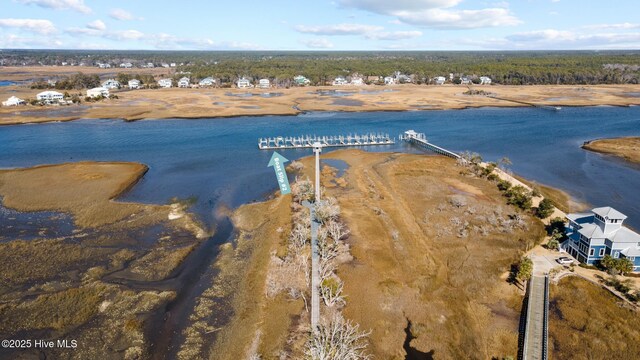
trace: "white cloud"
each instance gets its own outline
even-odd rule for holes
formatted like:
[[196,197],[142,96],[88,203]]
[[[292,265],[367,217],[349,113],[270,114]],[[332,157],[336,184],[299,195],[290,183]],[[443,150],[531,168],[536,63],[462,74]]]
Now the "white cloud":
[[339,3],[345,7],[354,8],[384,14],[392,13],[399,10],[414,11],[437,8],[447,8],[452,7],[460,3],[463,0],[396,0],[392,1],[386,0],[340,0]]
[[96,20],[87,24],[87,28],[95,30],[103,31],[106,30],[106,24],[102,21],[98,19],[99,20]]
[[399,40],[416,38],[422,36],[422,31],[393,31],[391,32],[376,32],[368,34],[364,34],[366,38],[376,40]]
[[370,25],[356,24],[337,24],[333,25],[311,26],[301,25],[295,26],[294,29],[300,33],[304,33],[318,35],[362,35],[376,31],[384,30],[383,27]]
[[575,40],[576,36],[573,32],[567,31],[563,31],[552,29],[544,29],[546,30],[541,30],[526,32],[517,33],[506,37],[508,40],[517,41],[539,41],[543,40],[560,41],[571,41]]
[[395,1],[379,0],[340,0],[340,4],[345,7],[356,8],[362,10],[384,15],[392,16],[403,23],[424,27],[444,29],[469,29],[490,27],[513,26],[522,22],[512,14],[508,8],[508,3],[497,3],[494,7],[474,10],[464,9],[454,9],[453,7],[461,3],[461,0],[399,0]]
[[322,38],[317,38],[315,39],[303,40],[300,42],[306,46],[306,47],[314,49],[329,49],[334,47],[333,43],[331,43],[328,39]]
[[56,29],[54,25],[51,21],[42,19],[19,19],[8,18],[4,19],[0,19],[0,28],[12,28],[24,30],[41,34],[46,34],[44,35],[55,33]]
[[438,9],[430,9],[417,12],[405,11],[399,11],[394,14],[401,21],[408,24],[433,28],[448,29],[470,29],[490,27],[509,26],[513,26],[522,22],[518,19],[511,15],[508,9],[500,8],[488,8],[479,10],[460,10]]
[[123,30],[121,31],[116,31],[108,32],[104,33],[103,37],[114,40],[122,41],[125,40],[138,40],[142,39],[146,36],[144,33],[137,30]]
[[114,19],[122,21],[141,20],[144,18],[135,16],[130,12],[120,8],[115,8],[110,11],[109,16]]
[[626,23],[606,24],[598,24],[585,26],[584,28],[588,29],[601,30],[619,30],[636,29],[640,28],[640,24],[636,23],[632,23],[624,22]]
[[22,49],[31,48],[45,48],[49,49],[54,48],[60,48],[63,46],[63,42],[57,39],[53,38],[48,38],[40,36],[34,37],[28,37],[12,34],[0,37],[0,48],[18,48]]
[[510,46],[517,49],[598,49],[607,48],[607,49],[640,47],[640,32],[630,33],[608,33],[586,34],[582,32],[566,31],[551,29],[542,30],[513,34],[505,38],[511,42]]
[[69,9],[77,11],[85,14],[89,14],[93,11],[89,7],[84,4],[84,0],[17,0],[20,2],[26,4],[31,4],[46,8],[54,9],[58,10]]

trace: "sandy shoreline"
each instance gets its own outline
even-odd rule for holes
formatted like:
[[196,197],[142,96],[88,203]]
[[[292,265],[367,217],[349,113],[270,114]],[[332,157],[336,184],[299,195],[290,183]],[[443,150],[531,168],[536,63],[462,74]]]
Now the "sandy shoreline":
[[[498,107],[549,106],[625,106],[640,105],[640,97],[634,96],[639,87],[635,85],[563,86],[542,85],[538,86],[475,86],[471,88],[486,91],[491,95],[464,95],[469,87],[460,85],[429,86],[423,85],[399,85],[395,86],[329,87],[310,87],[283,89],[235,89],[213,88],[189,89],[122,90],[114,92],[120,98],[93,103],[83,103],[79,105],[42,107],[38,106],[0,107],[0,125],[35,123],[84,119],[121,119],[128,121],[147,119],[187,119],[277,115],[297,115],[301,113],[318,111],[335,112],[415,111]],[[24,99],[33,98],[39,91],[22,85],[0,87],[0,99],[16,96]],[[85,91],[73,90],[68,93],[84,93]]]

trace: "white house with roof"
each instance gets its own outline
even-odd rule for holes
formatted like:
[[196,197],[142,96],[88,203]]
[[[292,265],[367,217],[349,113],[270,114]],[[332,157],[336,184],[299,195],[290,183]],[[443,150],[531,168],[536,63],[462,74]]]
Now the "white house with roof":
[[199,81],[199,86],[203,87],[206,86],[215,86],[216,84],[216,80],[212,77],[208,77]]
[[15,96],[11,96],[7,101],[2,102],[2,106],[14,106],[23,105],[26,103],[25,100],[19,98]]
[[162,88],[170,88],[173,86],[173,82],[172,79],[168,78],[164,79],[162,79],[158,81],[158,86]]
[[446,82],[446,78],[443,76],[439,76],[435,78],[434,77],[434,81],[436,85],[442,85]]
[[258,87],[264,89],[270,88],[270,83],[269,79],[265,78],[261,79],[259,81]]
[[462,77],[461,80],[461,84],[464,85],[469,85],[471,84],[471,80],[467,77]]
[[190,79],[187,77],[182,77],[178,82],[178,87],[181,88],[188,88],[190,85]]
[[240,88],[248,88],[252,87],[252,85],[249,79],[242,77],[237,82],[237,87]]
[[364,81],[362,77],[358,76],[352,76],[351,78],[350,85],[356,86],[360,86],[364,85]]
[[102,87],[109,89],[119,89],[121,86],[120,82],[114,79],[108,79],[101,84]]
[[141,86],[141,81],[137,79],[132,79],[128,81],[128,85],[129,89],[139,89]]
[[347,80],[343,77],[341,76],[337,76],[332,83],[333,86],[341,86],[346,85],[348,84]]
[[391,76],[386,76],[388,77],[384,77],[384,84],[387,85],[392,85],[396,84],[396,80],[395,77]]
[[128,62],[124,63],[119,64],[120,68],[132,68],[132,63]]
[[412,81],[411,77],[402,73],[398,71],[397,70],[394,74],[394,76],[396,83],[401,83],[399,84],[407,83],[411,83]]
[[65,96],[61,93],[56,91],[44,91],[42,92],[37,94],[36,97],[37,100],[49,103],[59,102],[63,100]]
[[606,254],[614,258],[628,258],[634,265],[634,272],[640,271],[640,235],[624,226],[623,223],[627,216],[611,207],[599,207],[585,213],[574,213],[566,215],[569,223],[566,229],[568,239],[562,243],[562,248],[581,262],[591,264],[602,259]]
[[87,92],[87,97],[96,98],[101,96],[106,98],[109,97],[109,89],[108,89],[104,87],[95,87],[97,88],[88,89]]
[[490,85],[492,82],[491,78],[490,78],[486,76],[481,76],[480,79],[480,84],[483,85]]
[[306,86],[310,84],[310,80],[306,78],[307,77],[300,75],[298,75],[293,78],[294,83],[298,86]]

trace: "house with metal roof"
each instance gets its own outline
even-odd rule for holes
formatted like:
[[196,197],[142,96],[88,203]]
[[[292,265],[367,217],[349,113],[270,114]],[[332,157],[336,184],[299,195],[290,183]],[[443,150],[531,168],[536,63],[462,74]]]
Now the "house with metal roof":
[[639,234],[622,225],[627,216],[612,207],[599,207],[585,213],[573,213],[567,215],[568,223],[566,230],[568,238],[561,247],[581,262],[588,264],[593,264],[602,259],[606,254],[614,258],[628,258],[634,265],[634,272],[640,272],[640,234]]

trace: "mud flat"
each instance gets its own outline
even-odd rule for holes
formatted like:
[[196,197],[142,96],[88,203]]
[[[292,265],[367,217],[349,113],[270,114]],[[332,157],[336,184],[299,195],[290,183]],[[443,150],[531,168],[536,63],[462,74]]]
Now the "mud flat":
[[592,151],[615,156],[636,164],[640,164],[640,137],[621,137],[619,138],[597,139],[585,143],[582,148]]
[[[469,87],[453,85],[434,86],[404,84],[390,87],[379,86],[341,87],[338,92],[335,87],[307,87],[265,90],[261,93],[254,90],[213,88],[187,89],[176,88],[113,91],[120,98],[65,107],[41,106],[0,107],[0,125],[83,119],[118,118],[128,120],[178,118],[205,118],[266,115],[292,115],[312,111],[345,111],[350,112],[459,109],[481,107],[521,107],[525,103],[540,106],[587,106],[606,105],[619,106],[640,105],[640,97],[627,96],[637,88],[633,85],[566,86],[549,85],[543,86],[475,86],[474,89],[485,89],[492,95],[464,95]],[[33,99],[39,90],[30,89],[25,85],[0,86],[0,99],[16,96],[25,99]],[[73,90],[70,94],[79,93],[84,98],[85,91]],[[277,97],[269,96],[275,92],[279,93]]]
[[[527,248],[541,241],[544,231],[539,221],[507,205],[494,184],[488,180],[462,174],[453,160],[437,156],[379,153],[346,150],[332,152],[326,156],[347,163],[347,170],[323,169],[322,181],[326,196],[336,197],[342,209],[342,217],[352,232],[345,241],[354,258],[342,264],[336,272],[343,279],[347,304],[342,310],[344,317],[360,325],[362,330],[369,330],[369,352],[379,359],[405,359],[408,353],[422,357],[430,355],[443,358],[484,358],[516,356],[522,295],[517,288],[506,283],[506,274]],[[238,245],[219,260],[221,274],[233,274],[238,265],[232,265],[239,259],[246,258],[245,279],[236,283],[230,303],[234,313],[227,327],[208,330],[216,333],[216,341],[209,351],[209,358],[223,359],[260,354],[263,359],[301,358],[304,339],[299,338],[309,326],[309,318],[302,297],[281,293],[275,297],[266,296],[271,269],[269,262],[277,264],[286,252],[286,240],[291,229],[290,196],[283,196],[266,202],[243,206],[233,216],[239,231]],[[310,176],[311,159],[302,159],[305,166],[299,176]],[[321,315],[335,311],[323,305]],[[214,285],[210,291],[213,295],[222,288]]]
[[12,238],[0,243],[0,257],[3,267],[0,277],[0,335],[4,338],[40,338],[46,340],[77,339],[77,349],[54,349],[0,350],[0,357],[17,358],[37,358],[39,354],[47,357],[79,359],[95,358],[132,359],[144,357],[149,353],[150,336],[145,323],[152,314],[161,312],[181,288],[163,281],[172,277],[205,234],[196,221],[178,205],[150,205],[119,202],[115,198],[135,184],[146,173],[146,166],[134,163],[82,162],[20,169],[0,170],[0,194],[4,206],[14,210],[33,212],[63,212],[71,216],[74,226],[72,234],[55,238],[42,236],[28,239]]

